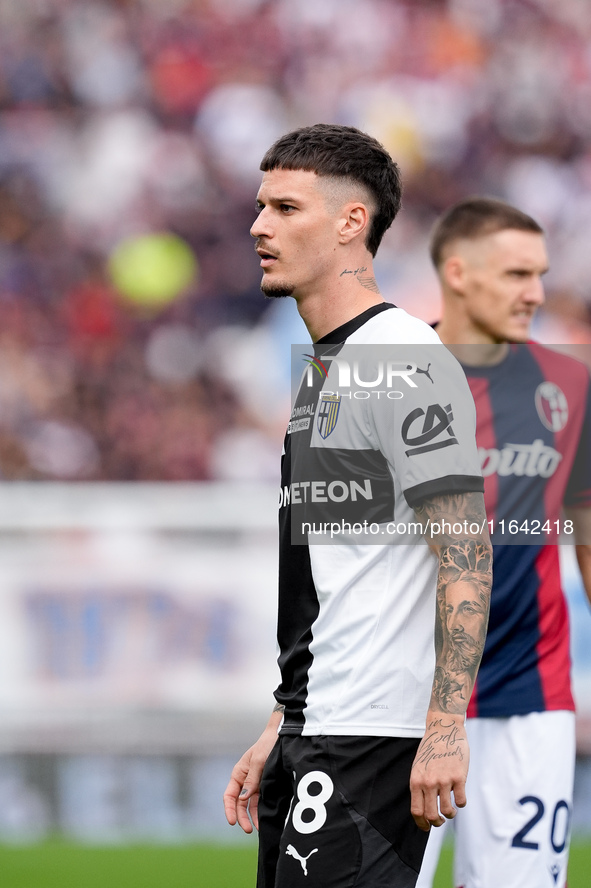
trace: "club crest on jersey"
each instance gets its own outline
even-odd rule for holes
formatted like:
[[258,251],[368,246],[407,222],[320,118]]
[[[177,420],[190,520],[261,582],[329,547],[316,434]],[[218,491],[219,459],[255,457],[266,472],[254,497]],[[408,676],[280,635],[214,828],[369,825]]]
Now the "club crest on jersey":
[[568,403],[566,397],[560,388],[553,382],[546,381],[540,384],[537,388],[535,394],[535,404],[538,415],[544,427],[553,432],[559,432],[564,428],[568,420]]
[[321,437],[325,439],[330,435],[336,426],[340,409],[341,397],[340,395],[326,393],[321,395],[318,408],[317,425],[318,431]]

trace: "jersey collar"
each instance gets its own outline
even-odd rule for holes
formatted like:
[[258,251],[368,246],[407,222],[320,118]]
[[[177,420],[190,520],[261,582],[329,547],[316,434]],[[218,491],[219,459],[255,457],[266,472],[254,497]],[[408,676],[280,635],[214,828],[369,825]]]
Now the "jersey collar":
[[316,344],[338,344],[342,343],[362,326],[370,319],[383,311],[397,307],[393,303],[384,302],[373,306],[334,330],[317,340]]

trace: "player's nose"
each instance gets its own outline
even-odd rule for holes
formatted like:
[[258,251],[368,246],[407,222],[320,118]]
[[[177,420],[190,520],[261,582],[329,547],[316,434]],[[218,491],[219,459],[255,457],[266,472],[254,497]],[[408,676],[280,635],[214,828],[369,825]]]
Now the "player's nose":
[[545,302],[545,296],[543,284],[541,278],[533,278],[527,290],[526,297],[527,301],[532,305],[539,308]]
[[257,238],[264,237],[269,238],[273,236],[273,233],[269,214],[267,211],[268,207],[264,207],[258,214],[250,230],[251,237]]

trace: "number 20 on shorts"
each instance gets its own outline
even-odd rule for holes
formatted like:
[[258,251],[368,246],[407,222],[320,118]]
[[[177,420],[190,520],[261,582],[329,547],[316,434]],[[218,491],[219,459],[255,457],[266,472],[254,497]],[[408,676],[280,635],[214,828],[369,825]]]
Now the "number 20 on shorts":
[[[550,831],[550,840],[555,853],[560,854],[566,846],[570,822],[570,808],[566,800],[560,800],[555,804]],[[533,796],[525,796],[518,801],[520,805],[532,804],[536,806],[536,812],[514,836],[511,843],[512,847],[533,850],[538,850],[539,842],[525,840],[528,834],[544,816],[545,806],[540,798]],[[564,822],[560,830],[560,820]],[[562,811],[566,812],[561,816]]]

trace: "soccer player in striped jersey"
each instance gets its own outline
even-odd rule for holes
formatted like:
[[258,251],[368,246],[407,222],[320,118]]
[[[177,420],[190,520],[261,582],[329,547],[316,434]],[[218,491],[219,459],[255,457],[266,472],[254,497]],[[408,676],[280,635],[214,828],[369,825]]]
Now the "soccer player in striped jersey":
[[[571,693],[568,614],[560,579],[558,537],[577,542],[577,555],[587,595],[591,598],[591,396],[588,367],[572,358],[529,341],[530,323],[544,299],[542,277],[549,266],[543,231],[534,219],[502,201],[473,197],[453,206],[436,224],[431,241],[431,255],[442,287],[443,311],[437,331],[464,366],[477,408],[477,435],[494,551],[490,623],[481,666],[468,710],[467,728],[471,746],[470,809],[455,820],[455,887],[468,888],[563,888],[566,882],[575,752],[574,701]],[[430,887],[442,832],[432,835],[418,885]]]
[[[276,705],[265,731],[234,767],[224,798],[228,820],[249,832],[259,827],[258,888],[336,888],[385,884],[414,888],[430,826],[440,824],[463,804],[468,755],[463,718],[484,643],[490,590],[490,548],[474,432],[474,405],[461,368],[430,327],[383,300],[373,274],[372,260],[401,203],[398,167],[377,141],[353,128],[322,124],[288,133],[270,148],[260,165],[264,173],[257,199],[259,214],[251,229],[263,270],[262,291],[270,298],[293,296],[314,343],[313,367],[304,374],[287,430],[281,480],[278,639],[281,682],[275,693]],[[312,539],[317,525],[337,525],[341,515],[344,528],[336,540]],[[414,526],[408,544],[389,544],[385,530]],[[470,626],[458,632],[458,613],[470,612]],[[441,529],[424,540],[417,525]],[[355,379],[369,381],[352,390],[350,369]],[[364,525],[370,529],[363,539],[356,534]]]

